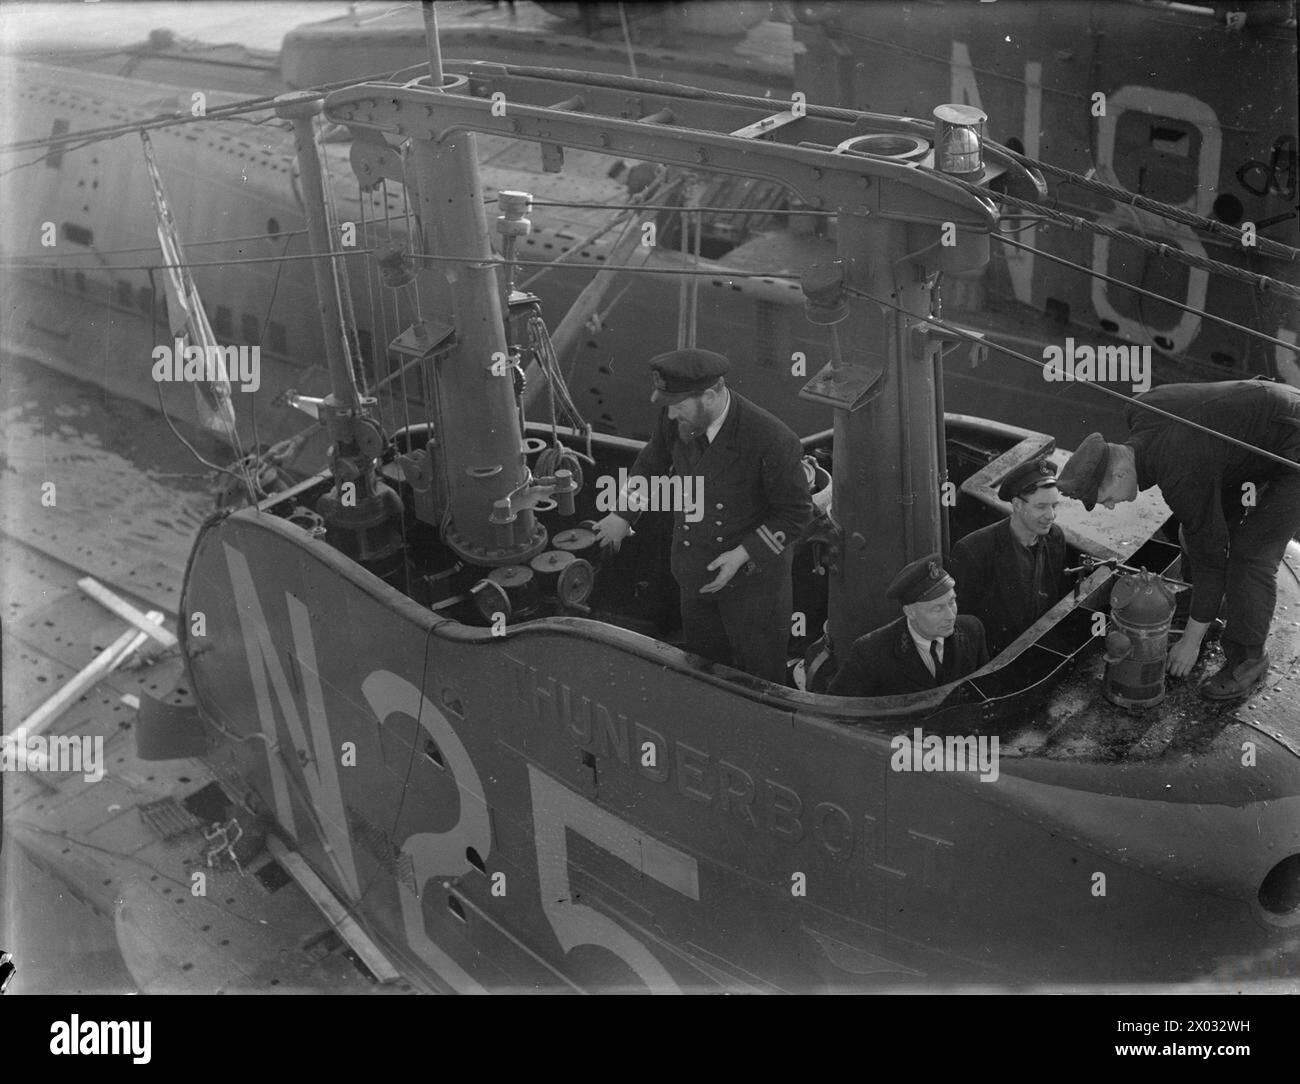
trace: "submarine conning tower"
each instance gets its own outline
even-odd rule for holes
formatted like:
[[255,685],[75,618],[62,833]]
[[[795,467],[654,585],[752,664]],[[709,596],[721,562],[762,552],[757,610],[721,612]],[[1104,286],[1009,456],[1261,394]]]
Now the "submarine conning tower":
[[[478,176],[476,132],[536,143],[545,169],[562,169],[564,148],[778,182],[807,206],[836,215],[837,257],[804,275],[810,318],[832,326],[830,357],[807,360],[812,377],[791,375],[790,394],[821,402],[833,411],[835,531],[829,550],[829,627],[833,642],[846,643],[895,616],[884,589],[902,564],[943,548],[946,541],[941,376],[945,336],[929,323],[937,276],[977,271],[985,265],[998,210],[976,186],[999,185],[1034,199],[1046,192],[1041,178],[984,138],[984,114],[970,106],[941,105],[931,122],[810,105],[797,93],[787,103],[623,76],[496,64],[450,63],[446,75],[431,32],[429,78],[360,84],[328,94],[322,114],[353,133],[352,163],[365,184],[385,178],[414,185],[419,213],[417,279],[446,274],[451,286],[453,329],[412,327],[403,337],[406,349],[425,349],[438,413],[435,434],[412,473],[437,477],[417,511],[466,562],[486,566],[512,565],[544,549],[547,535],[531,511],[539,498],[567,495],[568,478],[531,479],[526,462],[515,369],[502,312],[501,261],[493,254]],[[320,154],[314,140],[298,139],[299,156]],[[347,365],[331,363],[334,379],[348,379]],[[308,214],[329,221],[320,206]]]

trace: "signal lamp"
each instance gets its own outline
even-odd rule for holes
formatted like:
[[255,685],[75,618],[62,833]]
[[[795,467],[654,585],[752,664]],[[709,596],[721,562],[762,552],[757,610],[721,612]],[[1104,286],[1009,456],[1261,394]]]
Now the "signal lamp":
[[987,116],[982,110],[969,105],[947,104],[936,107],[933,112],[935,120],[935,165],[939,171],[957,176],[979,176],[983,171],[982,147]]

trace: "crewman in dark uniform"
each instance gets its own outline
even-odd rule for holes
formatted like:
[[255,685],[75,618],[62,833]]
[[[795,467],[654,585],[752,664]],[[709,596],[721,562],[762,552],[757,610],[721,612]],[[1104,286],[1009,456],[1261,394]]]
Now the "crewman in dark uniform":
[[1300,390],[1271,382],[1254,380],[1165,385],[1136,397],[1126,413],[1131,435],[1124,444],[1107,443],[1099,432],[1086,437],[1058,477],[1060,492],[1080,499],[1089,511],[1098,503],[1110,509],[1156,484],[1179,522],[1187,576],[1194,584],[1187,630],[1168,655],[1167,669],[1176,676],[1186,675],[1195,664],[1205,632],[1222,607],[1226,627],[1221,642],[1227,659],[1221,670],[1199,688],[1208,699],[1225,700],[1243,695],[1266,675],[1270,661],[1265,645],[1276,600],[1275,576],[1288,542],[1300,529],[1300,472],[1182,423],[1141,408],[1148,404],[1300,464]]
[[[725,386],[728,359],[712,351],[690,348],[663,354],[650,360],[654,389],[651,401],[666,404],[648,441],[637,458],[630,474],[649,479],[670,474],[702,479],[703,519],[690,523],[682,509],[675,509],[670,568],[679,585],[685,649],[776,683],[784,683],[791,617],[793,545],[812,517],[812,507],[799,439],[783,422]],[[619,546],[639,513],[613,511],[595,525],[602,545]]]
[[985,628],[990,654],[997,655],[1057,602],[1067,591],[1065,534],[1054,522],[1060,497],[1054,467],[1045,459],[1034,459],[1020,465],[1005,477],[998,490],[999,499],[1011,503],[1010,517],[970,533],[954,545],[948,566],[958,585],[957,592],[960,611],[978,617]]
[[828,694],[843,696],[881,696],[925,691],[957,680],[990,661],[983,626],[977,617],[957,613],[956,581],[943,569],[939,553],[908,564],[892,581],[885,595],[901,602],[904,616],[857,639],[828,687]]

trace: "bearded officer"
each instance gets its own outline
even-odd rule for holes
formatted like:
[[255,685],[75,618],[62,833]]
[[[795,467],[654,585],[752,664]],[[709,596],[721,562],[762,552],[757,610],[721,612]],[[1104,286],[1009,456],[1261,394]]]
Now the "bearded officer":
[[1125,444],[1107,443],[1099,432],[1086,437],[1058,477],[1061,493],[1080,499],[1090,512],[1097,503],[1111,509],[1118,503],[1134,500],[1138,492],[1156,485],[1179,522],[1187,576],[1193,583],[1190,616],[1182,639],[1168,652],[1167,669],[1176,676],[1186,675],[1195,664],[1206,630],[1222,609],[1226,627],[1221,640],[1226,660],[1221,670],[1199,688],[1203,696],[1221,701],[1243,695],[1266,676],[1270,660],[1265,645],[1276,600],[1276,573],[1289,540],[1300,530],[1300,472],[1172,419],[1142,409],[1139,404],[1152,405],[1295,463],[1300,461],[1300,389],[1259,380],[1166,385],[1137,396],[1126,412],[1131,435]]
[[938,553],[908,564],[889,585],[885,596],[901,602],[904,616],[857,639],[827,690],[829,694],[841,696],[881,696],[925,691],[957,680],[989,662],[984,629],[978,618],[957,612],[956,582],[943,568]]
[[990,654],[997,655],[1057,602],[1067,591],[1065,538],[1061,528],[1055,525],[1056,507],[1060,499],[1055,470],[1046,459],[1035,459],[1024,463],[1008,474],[998,489],[998,498],[1011,504],[1010,517],[970,533],[954,545],[948,565],[956,581],[960,611],[978,617],[985,628]]
[[[703,519],[690,523],[683,509],[675,509],[670,568],[679,585],[685,649],[776,683],[784,683],[792,606],[792,546],[811,518],[812,508],[799,439],[784,423],[725,386],[729,360],[713,351],[691,348],[666,353],[650,360],[654,390],[650,401],[665,404],[651,437],[636,459],[630,475],[650,479],[671,474],[702,480]],[[613,511],[595,525],[602,545],[619,546],[640,513]]]

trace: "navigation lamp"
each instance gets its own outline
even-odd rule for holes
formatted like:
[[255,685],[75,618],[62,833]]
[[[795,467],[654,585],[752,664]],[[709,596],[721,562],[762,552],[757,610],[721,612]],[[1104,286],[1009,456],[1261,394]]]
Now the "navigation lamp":
[[836,259],[810,268],[802,274],[801,284],[805,299],[806,316],[809,322],[819,325],[833,325],[845,319],[849,313],[848,301],[843,284],[843,260]]
[[946,104],[934,108],[936,167],[939,171],[957,176],[977,176],[983,173],[982,147],[987,116],[983,111],[973,106],[958,104]]
[[499,191],[498,196],[498,207],[501,212],[497,219],[496,226],[498,232],[507,237],[527,236],[531,232],[532,222],[525,216],[531,209],[532,197],[531,193],[512,191]]
[[388,241],[377,246],[374,251],[374,255],[379,265],[383,284],[391,288],[399,288],[407,285],[414,281],[416,276],[414,266],[406,251],[404,244],[396,241]]

